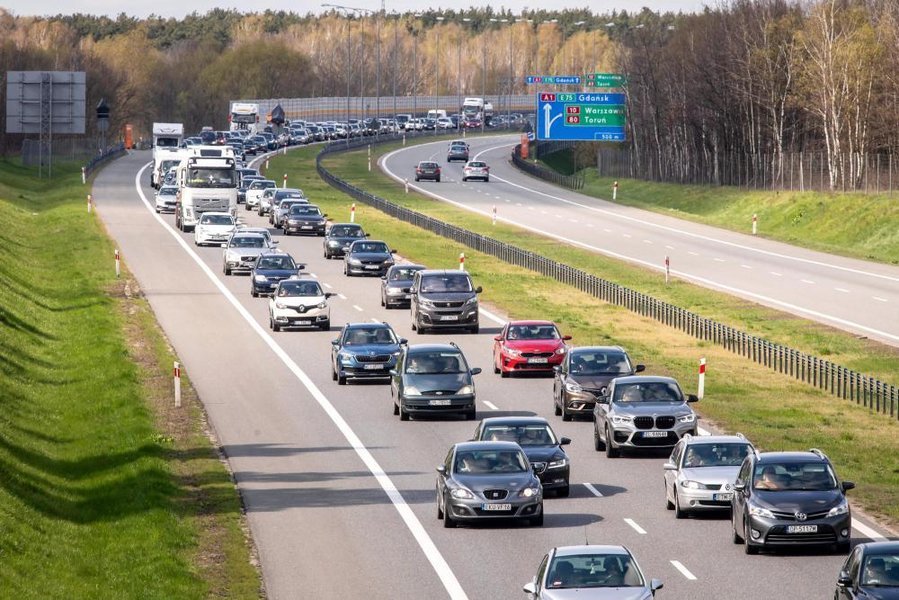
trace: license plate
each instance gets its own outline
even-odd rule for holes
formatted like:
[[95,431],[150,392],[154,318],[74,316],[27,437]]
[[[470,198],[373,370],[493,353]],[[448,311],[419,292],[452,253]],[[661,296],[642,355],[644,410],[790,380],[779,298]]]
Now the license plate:
[[510,503],[502,504],[492,504],[486,503],[482,505],[482,510],[487,511],[510,511],[512,507]]
[[818,529],[818,525],[793,525],[786,528],[788,534],[809,533],[817,533]]
[[381,370],[384,366],[380,364],[365,364],[363,368],[367,370]]
[[311,321],[307,319],[302,319],[304,320],[294,320],[293,322],[294,324],[303,325],[308,325],[312,322]]
[[718,493],[713,495],[713,501],[727,501],[732,500],[733,494],[731,493]]
[[300,227],[302,228],[300,229],[311,229],[314,227],[310,225],[305,225]]
[[660,438],[667,437],[667,432],[663,431],[647,431],[643,433],[643,438]]
[[429,400],[429,405],[434,406],[447,406],[451,404],[451,400],[449,399],[432,399],[434,400]]
[[407,300],[411,300],[411,294],[405,294],[404,297]]
[[548,358],[542,357],[534,357],[532,358],[528,358],[528,363],[544,364],[548,363]]
[[377,265],[365,265],[364,268],[367,269],[371,270],[375,270],[381,268]]
[[440,318],[441,321],[455,321],[459,320],[459,316],[457,315],[441,315]]

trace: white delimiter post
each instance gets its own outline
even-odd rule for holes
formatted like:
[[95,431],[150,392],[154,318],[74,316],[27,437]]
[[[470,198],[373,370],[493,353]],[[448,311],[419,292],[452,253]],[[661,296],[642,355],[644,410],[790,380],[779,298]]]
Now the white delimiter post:
[[757,235],[757,214],[753,214],[752,221],[752,235]]
[[118,249],[115,249],[115,270],[116,278],[120,278],[120,254]]
[[699,376],[697,393],[697,397],[701,400],[704,395],[704,384],[706,368],[706,358],[701,358],[699,365]]
[[459,254],[459,269],[463,271],[465,270],[465,257],[464,252]]
[[282,188],[286,188],[287,187],[287,183],[288,175],[285,173],[283,176],[283,181]]
[[497,210],[496,205],[493,205],[492,218],[492,224],[494,225],[496,224],[497,216]]
[[354,223],[355,221],[355,216],[356,206],[354,202],[351,207],[350,223]]
[[174,390],[174,404],[176,408],[181,408],[181,371],[179,362],[175,361],[173,370]]
[[87,212],[90,214],[92,211],[92,195],[88,193],[87,198]]
[[613,182],[613,201],[617,200],[617,193],[619,186],[619,184],[617,180]]

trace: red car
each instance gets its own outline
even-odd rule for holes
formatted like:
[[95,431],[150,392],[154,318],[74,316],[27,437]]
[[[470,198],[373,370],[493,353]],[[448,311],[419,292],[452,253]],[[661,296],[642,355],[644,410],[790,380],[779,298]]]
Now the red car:
[[572,337],[561,335],[556,325],[550,321],[512,321],[504,326],[502,333],[494,338],[494,372],[506,378],[510,373],[523,371],[532,372],[552,372],[554,366],[561,364],[567,351],[566,342]]

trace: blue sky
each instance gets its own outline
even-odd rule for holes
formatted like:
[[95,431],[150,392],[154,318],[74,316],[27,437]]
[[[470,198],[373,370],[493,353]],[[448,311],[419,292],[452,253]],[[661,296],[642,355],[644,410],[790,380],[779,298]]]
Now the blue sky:
[[[19,16],[69,14],[76,12],[99,15],[115,16],[122,12],[131,16],[145,17],[152,13],[165,17],[181,17],[190,12],[204,13],[212,8],[236,9],[242,12],[259,12],[269,9],[287,9],[300,14],[323,11],[320,1],[301,0],[288,3],[276,3],[269,0],[194,0],[190,2],[178,0],[80,0],[76,5],[55,0],[6,0],[1,7]],[[716,5],[718,0],[600,0],[584,1],[562,0],[551,4],[556,9],[578,9],[588,7],[595,13],[603,13],[613,10],[626,10],[637,13],[644,6],[656,11],[701,12],[703,5]],[[402,12],[422,9],[426,5],[420,0],[384,0],[386,10]],[[517,12],[526,9],[540,8],[547,5],[533,0],[506,0],[499,4],[490,4],[498,9],[502,7]],[[353,0],[353,2],[333,2],[361,8],[378,9],[381,5],[380,0]],[[483,6],[488,3],[443,4],[436,1],[429,7],[458,10],[463,6]]]

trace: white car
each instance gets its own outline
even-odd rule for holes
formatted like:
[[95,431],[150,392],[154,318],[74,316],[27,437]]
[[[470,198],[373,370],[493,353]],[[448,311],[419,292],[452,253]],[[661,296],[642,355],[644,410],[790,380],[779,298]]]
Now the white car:
[[178,187],[173,185],[162,185],[157,191],[155,195],[155,209],[157,213],[166,212],[174,213],[175,212]]
[[486,182],[489,182],[489,167],[484,161],[470,161],[463,167],[462,174],[462,181],[465,182],[471,179],[480,179]]
[[276,188],[268,188],[263,191],[259,199],[257,214],[260,216],[267,214],[271,211],[273,198],[275,193],[279,188],[275,187]]
[[270,328],[274,331],[280,331],[282,327],[291,327],[300,326],[317,327],[325,331],[330,330],[330,308],[327,300],[335,294],[331,292],[324,292],[318,281],[314,279],[293,277],[279,282],[269,301]]
[[265,190],[268,189],[277,188],[276,181],[265,179],[257,180],[251,182],[246,191],[245,207],[248,211],[258,206],[261,198]]
[[206,212],[201,214],[198,222],[194,229],[194,241],[197,246],[209,244],[219,245],[229,239],[236,226],[235,218],[229,213],[223,212]]
[[436,122],[436,128],[445,130],[454,129],[455,127],[451,119],[447,117],[439,117]]

